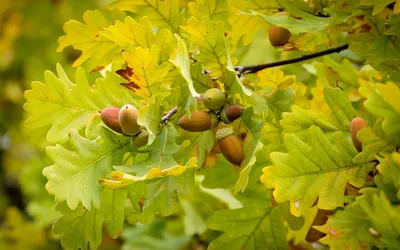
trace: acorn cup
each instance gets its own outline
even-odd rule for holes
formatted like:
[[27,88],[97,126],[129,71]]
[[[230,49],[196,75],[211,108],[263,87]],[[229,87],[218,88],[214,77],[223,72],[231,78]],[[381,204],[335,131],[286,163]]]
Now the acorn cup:
[[123,132],[124,133],[128,135],[135,135],[139,132],[140,128],[139,124],[137,122],[138,116],[136,107],[132,105],[128,104],[125,104],[120,110],[118,116],[118,120]]
[[231,163],[235,165],[240,166],[243,160],[243,148],[241,143],[239,139],[234,133],[232,127],[222,127],[217,130],[216,134],[216,138],[218,142],[218,145],[222,153],[227,160]]
[[203,102],[206,108],[207,108],[210,110],[217,111],[224,107],[224,106],[226,102],[226,97],[224,93],[220,89],[216,88],[211,88],[206,91],[203,96]]
[[179,120],[177,124],[183,129],[187,131],[194,132],[201,132],[212,129],[216,127],[218,123],[218,120],[217,115],[211,112],[201,111],[196,111],[191,113],[191,115],[190,120],[185,113]]
[[135,135],[131,137],[131,145],[135,148],[139,148],[147,144],[148,142],[149,134],[147,130],[145,129],[141,129],[143,130],[140,130],[139,134]]
[[236,105],[230,105],[223,108],[219,114],[221,121],[225,123],[225,124],[229,124],[231,123],[242,116],[243,112],[244,109],[239,105],[235,104]]
[[101,112],[101,118],[105,125],[114,131],[118,133],[123,133],[122,129],[118,120],[118,116],[120,109],[121,108],[113,107],[106,107],[108,108],[104,108]]
[[368,126],[368,123],[362,118],[356,117],[351,121],[350,130],[352,141],[356,149],[360,152],[362,151],[362,145],[360,141],[358,140],[357,135],[358,131],[367,126]]
[[284,46],[290,39],[291,35],[290,31],[283,27],[277,26],[271,26],[268,31],[269,35],[269,39],[271,44],[275,47],[280,46]]

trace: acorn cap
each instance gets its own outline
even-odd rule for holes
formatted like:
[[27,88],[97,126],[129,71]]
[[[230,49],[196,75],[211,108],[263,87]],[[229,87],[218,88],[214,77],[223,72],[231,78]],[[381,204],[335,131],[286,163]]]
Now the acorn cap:
[[221,140],[228,136],[233,134],[234,132],[232,127],[222,127],[218,129],[216,133],[216,137],[217,141]]

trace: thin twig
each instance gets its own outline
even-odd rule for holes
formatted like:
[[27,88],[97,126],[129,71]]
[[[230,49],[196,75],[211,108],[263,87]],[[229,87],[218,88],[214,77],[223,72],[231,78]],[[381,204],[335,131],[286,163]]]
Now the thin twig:
[[172,116],[176,114],[178,110],[178,107],[174,107],[174,108],[170,110],[162,117],[161,122],[167,124],[168,122],[172,117]]
[[348,49],[349,46],[350,45],[347,44],[334,48],[329,49],[314,53],[308,55],[304,55],[296,58],[285,60],[268,63],[255,65],[240,66],[236,66],[234,67],[239,77],[243,75],[255,73],[264,69],[279,66],[295,63],[307,60],[326,55],[342,51],[343,50]]

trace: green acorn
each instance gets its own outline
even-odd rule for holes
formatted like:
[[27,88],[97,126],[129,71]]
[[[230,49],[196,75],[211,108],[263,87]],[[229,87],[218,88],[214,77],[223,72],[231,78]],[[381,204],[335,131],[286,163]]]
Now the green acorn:
[[220,113],[220,117],[221,121],[225,123],[225,124],[229,124],[241,117],[244,109],[239,105],[235,104],[236,105],[230,105],[223,108]]
[[120,110],[118,116],[118,120],[122,129],[123,132],[128,135],[134,135],[138,133],[140,129],[140,127],[138,123],[137,122],[138,116],[137,112],[138,112],[135,106],[129,104],[125,104]]
[[144,129],[140,131],[139,134],[136,135],[131,137],[131,145],[135,148],[139,148],[147,144],[148,142],[149,134],[147,130],[145,129]]
[[204,93],[203,98],[203,102],[206,108],[211,109],[209,110],[217,111],[219,110],[225,105],[226,101],[226,97],[224,93],[220,89],[216,88],[211,88]]

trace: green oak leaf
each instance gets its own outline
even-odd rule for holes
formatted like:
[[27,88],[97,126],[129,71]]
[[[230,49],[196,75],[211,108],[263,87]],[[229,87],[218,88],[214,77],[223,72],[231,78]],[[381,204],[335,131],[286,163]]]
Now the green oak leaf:
[[167,29],[163,29],[155,33],[150,22],[149,18],[146,16],[142,17],[137,23],[132,17],[127,16],[124,21],[125,22],[118,21],[113,25],[109,27],[105,30],[100,32],[101,35],[107,38],[115,43],[120,47],[125,50],[129,50],[133,46],[140,46],[144,48],[150,48],[154,45],[160,48],[158,60],[159,65],[160,64],[167,61],[170,57],[170,54],[174,48],[176,44],[176,40],[172,32]]
[[192,42],[200,48],[200,53],[194,56],[196,60],[204,64],[207,69],[211,71],[211,75],[221,77],[222,81],[226,78],[226,65],[228,64],[229,50],[228,40],[224,36],[223,23],[213,23],[208,17],[204,16],[199,20],[194,17],[189,18],[187,26],[182,26],[183,33],[182,34],[187,40]]
[[387,153],[382,155],[384,156],[382,157],[377,157],[380,163],[377,167],[377,168],[382,175],[384,181],[393,183],[394,185],[397,189],[397,198],[400,199],[400,153],[394,152],[390,154]]
[[373,7],[372,15],[376,15],[380,13],[386,6],[393,2],[395,2],[395,0],[365,0],[360,2],[363,4],[361,5]]
[[320,35],[322,31],[326,30],[330,22],[330,18],[324,18],[316,16],[296,8],[291,5],[289,1],[285,1],[284,6],[291,15],[267,15],[260,13],[256,11],[252,11],[244,14],[262,17],[268,24],[281,26],[287,28],[293,34],[297,34],[305,32]]
[[243,153],[244,158],[241,167],[239,178],[235,186],[235,193],[241,190],[242,192],[246,187],[248,182],[249,174],[253,165],[255,164],[256,158],[255,154],[264,146],[259,140],[263,126],[262,120],[253,119],[254,113],[253,108],[245,109],[238,123],[236,123],[235,129],[236,129],[238,136],[242,137]]
[[[254,205],[246,204],[243,208],[228,210],[223,210],[215,212],[206,222],[209,229],[225,232],[221,236],[211,242],[209,249],[220,249],[224,248],[233,249],[289,249],[286,240],[286,231],[284,225],[284,220],[279,207],[272,207],[270,197],[260,196],[264,199]],[[270,194],[270,191],[266,193]]]
[[191,96],[187,97],[189,106],[186,107],[187,112],[196,110],[195,109],[197,104],[197,101],[193,98],[200,97],[200,94],[195,90],[191,76],[189,56],[188,50],[185,41],[182,39],[177,35],[176,34],[177,44],[177,49],[173,53],[171,56],[170,62],[176,67],[182,77],[185,81],[190,92]]
[[379,154],[391,152],[395,150],[396,146],[392,139],[389,135],[384,133],[382,129],[382,125],[383,119],[378,119],[373,126],[369,126],[362,129],[357,133],[357,137],[362,144],[362,152],[355,157],[355,161],[371,161],[375,160],[377,155]]
[[162,128],[160,132],[157,136],[152,144],[147,147],[145,152],[149,153],[143,161],[137,162],[133,165],[123,166],[116,166],[115,168],[120,171],[127,173],[136,173],[136,175],[141,176],[145,175],[149,171],[154,168],[162,170],[167,169],[179,165],[174,158],[174,154],[177,153],[180,147],[176,142],[178,135],[173,125],[168,124]]
[[396,145],[400,145],[400,126],[397,125],[400,124],[400,88],[396,86],[396,84],[390,82],[386,84],[377,84],[374,92],[370,94],[368,98],[365,102],[365,107],[373,114],[377,116],[384,116],[385,120],[383,121],[382,126],[383,132],[387,134],[396,144]]
[[215,131],[207,130],[207,131],[195,133],[191,132],[182,131],[182,137],[184,141],[189,140],[191,143],[184,143],[174,157],[178,163],[182,164],[188,161],[193,155],[197,155],[198,166],[202,166],[206,158],[207,153],[210,152],[214,145],[215,141]]
[[204,180],[202,181],[202,185],[206,188],[213,189],[217,188],[232,189],[234,188],[239,176],[237,172],[232,170],[232,164],[227,161],[223,156],[220,156],[218,162],[217,160],[212,168],[201,169],[201,173],[205,176]]
[[107,229],[108,234],[114,239],[121,235],[123,231],[124,224],[125,218],[125,203],[127,199],[128,191],[125,189],[114,189],[116,190],[104,188],[102,192],[101,203],[101,211],[104,215],[104,223]]
[[185,10],[179,10],[179,0],[117,0],[109,5],[109,9],[117,9],[134,13],[140,13],[140,15],[147,16],[151,22],[160,26],[161,27],[168,27],[172,31],[177,33],[179,30],[179,25],[181,25],[185,14]]
[[180,249],[183,247],[190,241],[190,236],[175,236],[168,232],[168,227],[166,222],[158,219],[147,225],[143,224],[138,224],[134,227],[130,227],[125,229],[122,237],[124,239],[124,243],[121,249],[130,250],[128,249],[145,250],[153,249],[172,250]]
[[236,46],[240,40],[245,46],[253,42],[257,32],[265,26],[265,22],[257,16],[241,14],[249,9],[256,10],[258,13],[263,14],[272,13],[273,9],[277,7],[277,3],[274,1],[242,0],[238,0],[236,1],[232,1],[231,4],[236,14],[232,16],[229,20],[230,23],[233,28],[229,35],[232,38],[231,43],[232,46]]
[[[318,62],[313,63],[317,69],[318,82],[325,82],[324,86],[339,86],[343,89],[351,89],[358,88],[359,84],[359,80],[360,74],[358,70],[353,66],[349,60],[345,59],[341,63],[335,62],[330,56],[324,56],[324,63]],[[334,83],[333,80],[337,80]]]
[[141,107],[138,111],[138,121],[137,119],[138,124],[143,126],[148,130],[149,134],[148,144],[152,144],[156,137],[159,131],[160,119],[161,116],[162,118],[162,111],[160,106],[157,101],[156,97],[152,96],[148,104],[144,106]]
[[392,16],[389,20],[387,24],[388,26],[386,31],[385,32],[386,35],[395,35],[400,36],[400,14],[395,14],[397,15]]
[[64,26],[65,35],[59,38],[59,46],[56,51],[60,52],[63,51],[65,47],[72,46],[83,53],[80,56],[73,64],[74,67],[80,66],[81,64],[90,59],[89,64],[91,69],[101,66],[105,66],[109,64],[113,55],[122,50],[113,42],[101,34],[101,31],[109,27],[112,23],[100,11],[97,10],[93,11],[86,11],[83,16],[84,24],[75,20],[71,20],[65,23]]
[[121,83],[138,96],[147,101],[154,96],[158,96],[165,97],[169,95],[171,91],[170,86],[173,82],[173,79],[167,77],[170,70],[170,62],[164,62],[159,65],[160,48],[154,45],[150,48],[145,48],[138,46],[122,52],[122,56],[126,62],[126,68],[116,72],[123,76],[127,83]]
[[230,7],[230,2],[226,0],[219,0],[215,1],[211,0],[195,0],[197,1],[188,3],[189,9],[190,14],[195,17],[200,21],[203,16],[207,16],[211,21],[216,22],[218,21],[223,22],[227,22],[227,24],[229,24],[227,21],[232,14],[232,10]]
[[355,187],[361,187],[364,183],[368,173],[376,163],[368,162],[356,162],[353,159],[357,152],[351,142],[339,133],[335,134],[334,144],[332,145],[321,129],[315,126],[311,126],[308,130],[308,142],[306,143],[293,134],[286,134],[284,138],[284,143],[288,153],[273,152],[271,155],[272,166],[268,166],[263,169],[263,174],[260,178],[267,188],[274,188],[274,197],[278,203],[290,201],[292,214],[298,216],[303,214],[305,210],[310,208],[318,198],[318,208],[322,209],[329,210],[344,206],[344,195],[345,187],[348,182]]
[[376,190],[368,188],[360,191],[362,195],[358,197],[355,202],[346,206],[343,210],[339,210],[329,217],[327,223],[321,226],[315,226],[313,227],[326,234],[326,236],[319,240],[321,243],[329,245],[330,249],[334,250],[345,249],[371,249],[372,246],[383,247],[382,242],[376,237],[371,234],[369,230],[372,224],[367,215],[363,209],[361,204],[365,202],[369,203],[372,199],[372,195]]
[[90,210],[86,209],[81,203],[72,211],[65,202],[60,203],[56,205],[56,210],[64,215],[56,221],[53,226],[53,232],[58,235],[61,235],[61,245],[66,249],[80,249],[84,250],[89,249],[94,249],[98,248],[102,240],[102,231],[104,223],[109,233],[113,238],[119,237],[117,236],[122,233],[124,218],[125,220],[125,205],[127,194],[126,190],[115,190],[103,189],[101,196],[101,207],[98,209],[94,208]]
[[329,107],[329,109],[322,110],[316,107],[309,109],[304,109],[294,105],[291,113],[283,113],[283,118],[280,122],[280,125],[284,128],[284,132],[289,133],[294,133],[302,139],[307,140],[307,132],[308,128],[314,125],[319,127],[327,136],[333,140],[337,131],[344,135],[348,135],[351,121],[357,114],[354,108],[352,107],[344,93],[339,88],[325,87],[323,91],[325,100]]
[[364,201],[361,205],[365,212],[368,216],[372,224],[371,228],[378,234],[380,240],[384,245],[388,249],[397,249],[400,244],[400,215],[399,217],[400,208],[398,204],[392,205],[386,196],[384,192],[379,192],[372,195],[371,202]]
[[46,186],[47,191],[54,196],[57,202],[65,201],[69,208],[75,210],[80,202],[89,210],[93,207],[97,209],[100,208],[100,195],[102,187],[97,181],[103,178],[112,171],[112,166],[121,163],[124,153],[127,152],[130,139],[121,135],[118,135],[106,129],[102,128],[101,137],[94,140],[89,140],[83,137],[75,130],[71,130],[69,142],[71,146],[71,150],[59,145],[47,147],[47,153],[54,162],[54,165],[44,168],[42,174],[48,178]]
[[[358,34],[352,34],[348,36],[348,38],[350,49],[366,59],[366,64],[369,64],[378,70],[384,73],[394,80],[400,79],[398,72],[400,68],[400,36],[396,35],[392,35],[393,31],[397,27],[392,23],[389,25],[383,20],[377,16],[375,17],[369,17],[365,25],[370,28],[370,32],[365,32]],[[393,22],[397,22],[395,19]]]
[[128,91],[109,78],[100,78],[96,80],[96,84],[90,85],[87,79],[85,71],[81,68],[76,69],[75,79],[76,83],[71,83],[62,67],[58,64],[57,69],[58,77],[49,71],[45,72],[45,83],[37,82],[32,82],[32,90],[27,90],[25,93],[26,102],[24,108],[30,115],[25,124],[32,129],[51,126],[47,134],[47,139],[50,144],[60,143],[64,143],[68,140],[68,136],[70,129],[75,129],[79,130],[85,128],[88,123],[90,123],[94,116],[99,116],[99,111],[106,107],[111,106],[120,107],[129,102],[137,107],[137,103],[133,98]]
[[131,202],[131,206],[127,212],[127,220],[131,223],[138,221],[144,223],[148,223],[152,221],[156,213],[164,217],[179,211],[179,195],[186,195],[190,194],[194,187],[194,167],[190,167],[184,173],[178,176],[174,176],[170,175],[163,177],[142,181],[135,182],[128,187],[128,196]]

